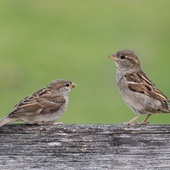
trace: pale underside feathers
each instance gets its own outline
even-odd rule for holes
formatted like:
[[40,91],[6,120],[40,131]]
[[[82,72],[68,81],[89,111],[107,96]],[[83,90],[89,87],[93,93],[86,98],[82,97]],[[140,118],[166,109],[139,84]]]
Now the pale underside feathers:
[[170,109],[168,104],[169,100],[156,86],[146,75],[142,70],[140,64],[140,62],[136,54],[132,50],[128,49],[123,49],[125,50],[121,50],[116,53],[109,56],[109,58],[113,59],[114,60],[117,67],[116,78],[117,83],[119,91],[125,103],[138,115],[128,122],[128,124],[132,124],[141,114],[148,114],[147,118],[142,122],[143,124],[147,123],[147,119],[149,118],[151,114],[156,113],[169,113]]
[[76,85],[70,81],[66,80],[54,80],[46,87],[41,89],[29,96],[20,101],[13,109],[4,119],[0,120],[0,126],[1,126],[7,123],[17,121],[23,121],[29,124],[52,124],[57,120],[59,119],[62,114],[66,111],[68,103],[68,95],[72,88],[74,88]]

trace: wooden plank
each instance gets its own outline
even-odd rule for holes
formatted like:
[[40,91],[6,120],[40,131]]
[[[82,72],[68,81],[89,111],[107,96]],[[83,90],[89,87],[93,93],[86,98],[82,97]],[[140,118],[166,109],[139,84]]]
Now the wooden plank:
[[126,125],[50,125],[46,126],[20,125],[7,125],[0,128],[0,169],[7,170],[13,169],[20,170],[20,169],[25,170],[31,169],[40,170],[67,169],[71,170],[100,169],[104,170],[107,169],[133,169],[142,169],[170,169],[170,125],[137,125],[133,127]]

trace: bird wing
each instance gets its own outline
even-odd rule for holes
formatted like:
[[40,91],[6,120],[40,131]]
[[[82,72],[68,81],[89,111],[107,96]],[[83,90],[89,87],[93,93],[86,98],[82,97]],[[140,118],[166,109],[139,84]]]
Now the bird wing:
[[125,76],[126,80],[127,80],[128,88],[133,91],[136,92],[141,93],[154,98],[162,101],[168,102],[169,100],[160,90],[159,91],[153,82],[151,82],[151,80],[142,72],[138,72],[140,73],[130,74]]
[[55,112],[62,107],[65,103],[66,102],[64,97],[58,92],[53,93],[47,88],[45,88],[35,93],[30,96],[27,97],[17,104],[14,108],[9,115],[11,117],[15,117],[19,116],[23,114],[24,115],[44,114],[47,114]]

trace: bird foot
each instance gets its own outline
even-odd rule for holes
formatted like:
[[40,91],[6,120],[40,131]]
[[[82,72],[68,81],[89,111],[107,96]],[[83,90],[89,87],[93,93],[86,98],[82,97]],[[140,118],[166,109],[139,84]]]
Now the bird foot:
[[53,125],[55,123],[51,121],[47,122],[42,122],[37,125]]
[[56,122],[50,121],[48,122],[42,122],[38,125],[60,125],[65,123],[62,122]]
[[62,122],[56,122],[52,124],[56,125],[61,125],[65,123]]
[[133,122],[128,121],[130,122],[126,122],[122,123],[125,125],[129,125],[134,126],[136,124]]
[[142,122],[137,124],[145,125],[150,124],[149,122],[145,121]]
[[146,125],[150,123],[145,121],[143,122],[136,122],[138,123],[132,122],[125,122],[122,124],[134,126],[137,124],[140,125]]

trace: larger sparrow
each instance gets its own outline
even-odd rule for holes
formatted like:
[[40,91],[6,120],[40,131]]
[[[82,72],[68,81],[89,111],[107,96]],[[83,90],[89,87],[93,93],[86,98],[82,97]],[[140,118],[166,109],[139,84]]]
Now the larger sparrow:
[[137,115],[126,124],[133,124],[133,122],[143,114],[147,114],[147,115],[146,119],[141,123],[144,124],[148,123],[147,120],[152,114],[157,113],[166,113],[170,112],[170,110],[168,106],[169,99],[159,90],[157,88],[154,83],[150,80],[142,70],[140,64],[140,62],[137,56],[132,50],[128,49],[123,49],[125,50],[121,50],[116,53],[109,56],[109,58],[113,59],[114,60],[117,67],[116,78],[118,89],[122,98],[124,101]]
[[10,122],[21,121],[25,122],[29,124],[52,124],[57,120],[59,119],[62,114],[66,111],[68,103],[68,95],[71,89],[75,87],[76,85],[70,81],[66,80],[54,80],[46,87],[40,90],[25,98],[16,105],[13,109],[6,117],[1,120],[0,121],[0,127]]

